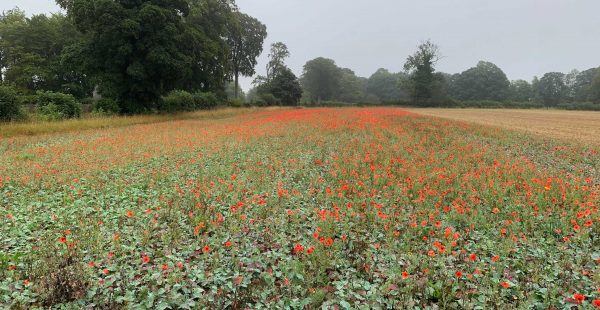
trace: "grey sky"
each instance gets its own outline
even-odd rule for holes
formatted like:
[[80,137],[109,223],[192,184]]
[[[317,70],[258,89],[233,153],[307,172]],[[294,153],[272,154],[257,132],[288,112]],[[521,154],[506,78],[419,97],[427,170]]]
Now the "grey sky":
[[[351,68],[358,75],[368,77],[378,68],[383,67],[393,71],[400,71],[407,56],[412,53],[419,42],[428,38],[438,44],[444,57],[438,65],[438,70],[450,73],[460,72],[475,65],[479,60],[491,61],[503,69],[510,79],[527,79],[552,71],[567,72],[575,68],[580,70],[600,66],[600,0],[236,0],[242,11],[257,18],[267,25],[269,35],[257,69],[258,73],[263,74],[270,43],[280,40],[288,45],[291,55],[287,62],[290,68],[299,76],[306,61],[321,56],[334,59],[339,66]],[[52,0],[2,0],[0,4],[1,11],[18,5],[28,13],[38,13],[58,10]],[[242,86],[246,91],[250,86],[251,78],[242,79]]]

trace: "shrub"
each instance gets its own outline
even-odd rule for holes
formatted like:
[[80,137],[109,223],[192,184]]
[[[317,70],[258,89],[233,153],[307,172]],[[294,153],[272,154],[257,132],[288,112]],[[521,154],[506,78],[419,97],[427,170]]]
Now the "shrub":
[[245,106],[245,102],[241,99],[230,99],[229,102],[229,106],[234,107],[241,107]]
[[273,94],[269,93],[264,93],[259,96],[259,100],[263,102],[265,106],[266,105],[269,106],[276,105],[278,104],[278,100],[277,99]]
[[20,101],[17,93],[15,89],[11,87],[5,86],[0,86],[0,120],[4,121],[8,121],[20,119],[23,116],[20,110]]
[[596,104],[589,102],[585,103],[566,103],[560,104],[556,107],[559,109],[570,110],[579,110],[596,111],[600,111],[600,104]]
[[159,108],[160,111],[171,113],[183,111],[191,111],[195,109],[195,103],[194,96],[187,91],[179,90],[175,90],[170,92],[165,96],[162,97],[160,101]]
[[211,92],[197,92],[193,94],[193,95],[196,108],[201,109],[208,109],[216,107],[218,105],[219,101],[218,97],[213,93]]
[[102,98],[98,100],[93,104],[93,111],[101,113],[110,115],[113,114],[117,114],[120,112],[120,108],[118,104],[115,100],[108,98]]
[[81,116],[81,105],[72,95],[48,91],[46,92],[37,92],[36,100],[38,113],[44,118],[48,120],[57,120],[69,118],[76,118]]

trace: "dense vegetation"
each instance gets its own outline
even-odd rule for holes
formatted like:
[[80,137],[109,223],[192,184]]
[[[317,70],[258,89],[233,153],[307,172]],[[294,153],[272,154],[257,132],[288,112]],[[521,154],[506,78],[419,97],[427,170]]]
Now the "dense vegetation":
[[0,140],[0,248],[0,308],[26,309],[52,306],[57,309],[304,309],[308,308],[371,309],[425,308],[438,309],[587,309],[600,302],[599,183],[600,158],[597,145],[580,146],[539,139],[513,132],[411,114],[395,108],[327,109],[247,110],[224,118],[195,119],[37,137],[18,137]]

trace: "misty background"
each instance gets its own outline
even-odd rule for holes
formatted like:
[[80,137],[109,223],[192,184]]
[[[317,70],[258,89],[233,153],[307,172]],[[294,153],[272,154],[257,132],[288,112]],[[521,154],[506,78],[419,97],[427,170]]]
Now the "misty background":
[[[257,18],[267,26],[268,35],[257,68],[257,74],[264,74],[270,43],[281,41],[288,46],[291,56],[286,62],[296,75],[301,76],[303,65],[309,60],[320,56],[334,59],[338,66],[353,69],[358,76],[368,77],[379,68],[386,68],[393,72],[401,71],[407,56],[414,52],[415,47],[422,41],[430,39],[438,45],[443,56],[437,67],[437,72],[458,73],[476,65],[479,60],[491,61],[503,69],[510,80],[522,79],[527,80],[551,71],[568,72],[573,69],[583,70],[598,66],[600,51],[600,19],[596,16],[600,10],[600,0],[509,0],[497,1],[465,0],[457,1],[435,0],[426,1],[378,0],[371,1],[319,0],[237,0],[237,4],[241,11]],[[18,6],[29,15],[60,11],[53,0],[3,0],[0,4],[0,10],[7,10]],[[240,83],[245,92],[251,87],[253,78],[241,78]]]

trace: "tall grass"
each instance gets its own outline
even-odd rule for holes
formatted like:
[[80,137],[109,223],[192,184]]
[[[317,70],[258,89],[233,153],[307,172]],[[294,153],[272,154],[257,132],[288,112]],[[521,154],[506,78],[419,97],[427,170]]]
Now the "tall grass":
[[225,108],[221,109],[208,111],[201,111],[173,114],[159,114],[128,116],[101,116],[87,115],[82,118],[60,121],[52,121],[32,120],[21,122],[16,122],[0,123],[0,138],[5,138],[17,136],[32,136],[46,134],[104,128],[110,128],[170,121],[192,119],[225,118],[248,112],[254,109],[249,108],[239,109]]

